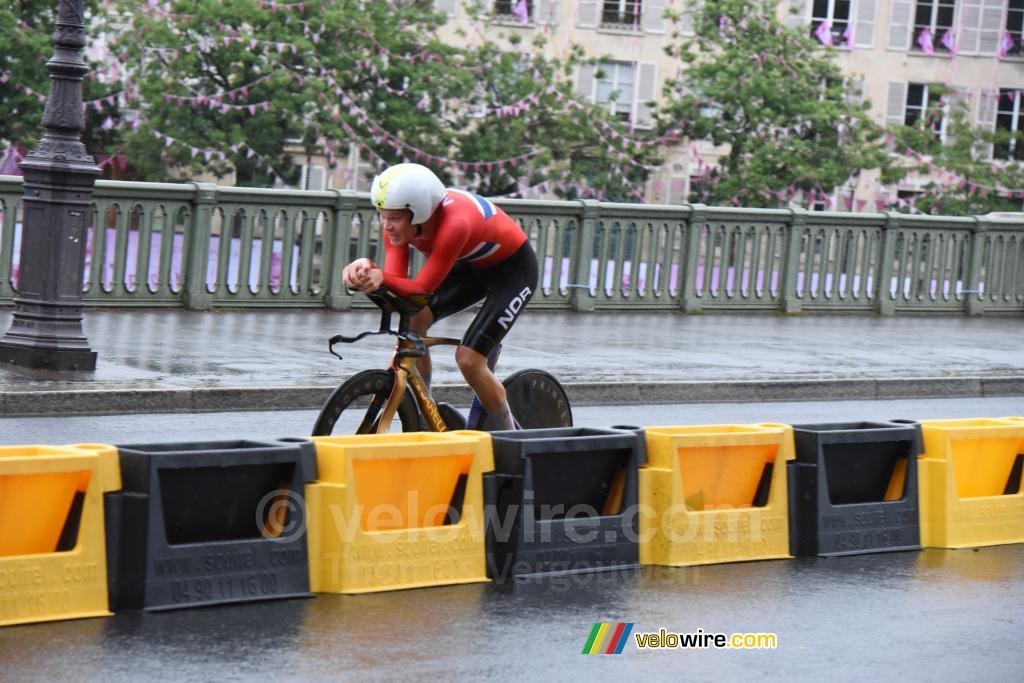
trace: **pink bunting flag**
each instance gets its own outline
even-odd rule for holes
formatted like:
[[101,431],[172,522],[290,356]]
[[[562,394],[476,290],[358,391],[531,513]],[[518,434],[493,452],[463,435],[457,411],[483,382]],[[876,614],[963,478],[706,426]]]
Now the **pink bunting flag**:
[[924,53],[930,55],[934,54],[934,48],[931,31],[928,27],[924,27],[918,37],[917,42]]
[[849,23],[846,27],[842,34],[845,41],[847,47],[853,48],[854,44],[854,23]]
[[17,144],[12,144],[9,147],[2,164],[0,164],[0,175],[22,175],[19,165],[24,158],[19,149]]
[[941,43],[951,55],[955,55],[957,51],[956,48],[956,41],[951,29],[947,29],[941,39]]
[[1009,31],[1004,31],[1001,36],[998,44],[997,55],[1000,59],[1004,58],[1013,50],[1015,43],[1012,36]]
[[529,23],[529,9],[526,0],[519,0],[512,12],[519,18],[521,24],[525,25]]
[[829,22],[826,21],[821,23],[815,31],[815,35],[822,44],[826,46],[832,46],[833,44],[831,29]]

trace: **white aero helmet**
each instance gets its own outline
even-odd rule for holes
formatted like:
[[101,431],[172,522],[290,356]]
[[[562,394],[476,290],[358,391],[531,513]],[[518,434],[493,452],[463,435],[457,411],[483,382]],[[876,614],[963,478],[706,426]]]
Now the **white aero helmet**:
[[426,222],[434,212],[445,196],[445,186],[431,170],[424,166],[414,163],[401,163],[390,167],[375,177],[372,183],[370,194],[373,205],[379,209],[409,209],[412,213],[412,225],[420,225]]

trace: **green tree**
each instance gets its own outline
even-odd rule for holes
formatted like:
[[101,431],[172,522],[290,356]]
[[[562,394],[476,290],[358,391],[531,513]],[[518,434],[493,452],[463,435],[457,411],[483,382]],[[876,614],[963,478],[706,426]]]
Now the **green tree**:
[[55,21],[57,3],[47,0],[24,0],[0,9],[0,141],[19,142],[29,147],[41,133],[43,102],[39,99],[47,94],[49,85],[45,64],[52,53],[51,38]]
[[[544,59],[538,45],[524,47],[514,38],[495,38],[474,47],[448,44],[437,36],[445,17],[429,1],[390,3],[349,0],[271,5],[254,0],[210,0],[142,4],[120,0],[120,13],[110,21],[113,49],[128,69],[122,148],[148,180],[163,180],[203,171],[223,176],[234,170],[237,184],[263,186],[278,178],[294,184],[298,177],[290,154],[296,143],[308,154],[346,154],[349,143],[356,143],[377,167],[406,160],[427,164],[445,178],[491,195],[516,194],[526,186],[546,181],[565,187],[589,176],[585,165],[609,154],[594,123],[608,118],[599,108],[583,103],[572,93],[570,76],[578,51],[564,62]],[[629,192],[630,175],[610,173],[596,178],[594,191],[621,196]]]
[[1007,131],[987,131],[970,124],[968,103],[949,89],[934,86],[937,96],[934,104],[910,126],[898,126],[893,128],[894,148],[900,159],[883,180],[891,183],[914,173],[927,180],[920,195],[915,197],[912,205],[901,206],[901,210],[946,215],[978,215],[999,211],[1020,211],[1020,200],[1009,197],[1010,192],[1024,192],[1024,165],[1016,161],[989,160],[989,150],[993,147],[1007,155],[1011,139],[1015,138],[1015,149],[1024,146],[1024,134],[1018,132],[1014,135]]
[[715,204],[741,203],[753,207],[785,206],[797,191],[827,194],[864,170],[887,166],[882,129],[869,118],[866,103],[860,103],[854,85],[844,76],[831,52],[817,44],[802,30],[784,27],[777,17],[777,0],[705,0],[692,6],[696,36],[678,39],[667,51],[685,63],[678,79],[665,85],[666,101],[661,118],[663,131],[682,126],[685,136],[724,148],[717,166],[707,170],[694,189],[691,200]]
[[516,195],[524,185],[532,186],[547,183],[546,189],[562,197],[595,197],[606,200],[643,201],[642,190],[651,166],[657,162],[656,147],[642,135],[629,134],[624,123],[613,117],[605,107],[584,101],[575,90],[574,79],[577,67],[585,58],[579,46],[573,46],[562,60],[544,56],[546,38],[541,34],[525,47],[517,33],[492,32],[487,43],[467,49],[467,58],[477,65],[475,85],[467,101],[473,104],[452,109],[455,115],[449,125],[464,132],[458,138],[459,153],[465,158],[488,159],[508,158],[526,152],[528,160],[516,168],[517,173],[493,168],[467,181],[484,195]]
[[262,186],[277,177],[293,183],[297,175],[285,147],[297,143],[310,154],[331,147],[331,141],[361,139],[373,150],[398,144],[388,131],[401,131],[405,143],[422,149],[446,146],[443,133],[432,121],[441,103],[429,97],[434,85],[448,78],[432,55],[444,55],[452,50],[429,35],[441,19],[416,3],[365,3],[352,0],[273,6],[252,0],[227,0],[144,4],[125,0],[111,23],[113,51],[123,57],[129,74],[123,148],[147,179],[159,180],[205,170],[222,177],[234,170],[238,184]]
[[[52,41],[57,17],[58,2],[54,0],[13,0],[0,9],[0,156],[9,144],[19,143],[30,150],[42,135],[42,116],[50,85],[46,64],[54,52]],[[101,124],[114,113],[115,107],[106,103],[98,103],[86,109],[86,130],[82,135],[89,153],[102,152],[113,138],[111,122],[105,130]],[[83,101],[98,98],[108,92],[109,85],[88,77],[83,80]],[[99,0],[86,0],[86,22],[91,26],[99,15]],[[87,40],[96,38],[91,28],[86,28]],[[94,73],[101,66],[93,62],[90,66]]]

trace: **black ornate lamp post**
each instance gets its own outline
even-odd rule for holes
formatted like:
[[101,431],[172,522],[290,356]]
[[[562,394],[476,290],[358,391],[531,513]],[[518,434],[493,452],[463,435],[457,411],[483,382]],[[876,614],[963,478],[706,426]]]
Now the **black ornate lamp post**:
[[15,299],[12,324],[0,342],[0,361],[24,367],[60,370],[95,370],[97,354],[91,350],[82,329],[82,290],[86,228],[92,216],[91,198],[95,180],[100,171],[80,140],[80,134],[84,126],[81,81],[88,70],[82,55],[85,46],[84,0],[60,0],[56,28],[53,38],[55,52],[47,64],[51,85],[43,116],[43,138],[20,165],[24,176],[22,238],[18,295]]

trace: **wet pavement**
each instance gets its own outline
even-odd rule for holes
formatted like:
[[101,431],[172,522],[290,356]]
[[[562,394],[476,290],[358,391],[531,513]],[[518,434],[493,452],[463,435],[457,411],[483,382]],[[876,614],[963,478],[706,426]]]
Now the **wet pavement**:
[[[822,680],[991,681],[1016,680],[1024,663],[1024,544],[958,550],[932,549],[836,558],[796,558],[678,568],[648,566],[609,572],[524,579],[502,585],[484,583],[351,596],[320,594],[310,598],[190,609],[159,613],[120,612],[112,617],[0,628],[0,679],[16,681],[251,680],[258,677],[284,681],[373,680],[610,680],[614,679],[764,681]],[[601,428],[626,421],[641,425],[776,421],[795,423],[904,418],[992,417],[1024,412],[1023,397],[580,407],[575,410],[576,424]],[[259,439],[303,434],[315,415],[313,411],[254,412],[17,418],[0,419],[0,444],[72,440],[124,442],[242,438]],[[667,633],[773,633],[778,639],[776,649],[638,649],[635,634]],[[619,656],[580,655],[594,622],[634,622],[633,637]]]
[[[518,581],[510,585],[474,584],[355,596],[319,595],[314,598],[156,613],[118,613],[116,617],[0,628],[0,672],[10,681],[92,680],[115,681],[160,680],[453,680],[467,681],[580,680],[801,680],[1018,681],[1024,661],[1024,544],[967,550],[936,549],[836,558],[802,558],[680,568],[649,567],[613,572]],[[584,656],[580,654],[595,622],[633,622],[636,633],[774,633],[778,647],[764,650],[690,649],[639,650],[633,638],[620,655]]]
[[[815,400],[1024,395],[1024,317],[907,316],[886,318],[863,316],[686,315],[666,313],[577,313],[536,310],[521,318],[506,341],[499,367],[501,374],[532,366],[548,370],[564,383],[575,405],[764,400]],[[371,337],[342,349],[343,361],[327,353],[327,338],[377,328],[380,314],[372,311],[270,310],[222,312],[87,310],[84,331],[99,360],[95,373],[57,373],[0,367],[0,414],[102,413],[208,410],[300,409],[318,407],[332,388],[356,371],[387,366],[394,345],[389,338]],[[438,400],[459,401],[466,393],[451,356],[435,349],[434,382]],[[434,334],[459,337],[471,318],[462,313],[435,326]],[[10,312],[0,313],[0,330],[9,328]]]
[[[1014,415],[1024,416],[1024,396],[1005,397],[880,400],[718,403],[602,406],[572,406],[575,426],[603,428],[619,425],[651,426],[660,425],[748,424],[766,422],[790,424],[811,424],[833,422],[976,418],[989,418]],[[193,413],[186,415],[170,413],[20,417],[0,418],[0,445],[36,443],[149,443],[157,441],[208,441],[242,439],[273,439],[308,436],[319,412],[315,410],[246,411]],[[456,405],[464,413],[466,405]]]
[[[345,596],[322,594],[309,598],[155,613],[120,612],[111,617],[0,628],[0,679],[18,681],[254,680],[603,680],[865,680],[954,681],[1017,680],[1024,662],[1024,544],[961,550],[935,549],[834,558],[801,558],[676,568],[644,567],[611,572]],[[1021,318],[690,316],[659,314],[575,314],[538,311],[522,319],[502,356],[502,369],[543,366],[595,403],[619,403],[576,407],[576,424],[597,427],[626,423],[642,425],[987,417],[1024,413],[1024,350]],[[369,312],[269,311],[234,313],[87,311],[86,332],[101,361],[96,373],[53,375],[0,369],[0,443],[143,442],[306,435],[315,412],[295,409],[311,396],[361,368],[386,364],[391,344],[379,338],[360,343],[341,362],[326,353],[326,337],[376,327],[378,315]],[[774,633],[779,646],[769,650],[685,649],[640,650],[632,638],[620,656],[580,655],[594,622],[634,622],[633,633]],[[218,391],[220,410],[246,408],[257,391],[274,411],[180,414],[194,408],[202,391]],[[67,414],[117,406],[118,395],[138,408],[177,412],[98,416]],[[651,397],[672,398],[657,386],[688,387],[690,402],[632,405]],[[437,362],[436,385],[458,383],[453,364]],[[64,415],[11,417],[27,404]],[[457,335],[466,322],[466,317],[439,326],[438,333]],[[877,401],[881,386],[903,397]],[[585,383],[602,384],[604,393],[586,394]]]

